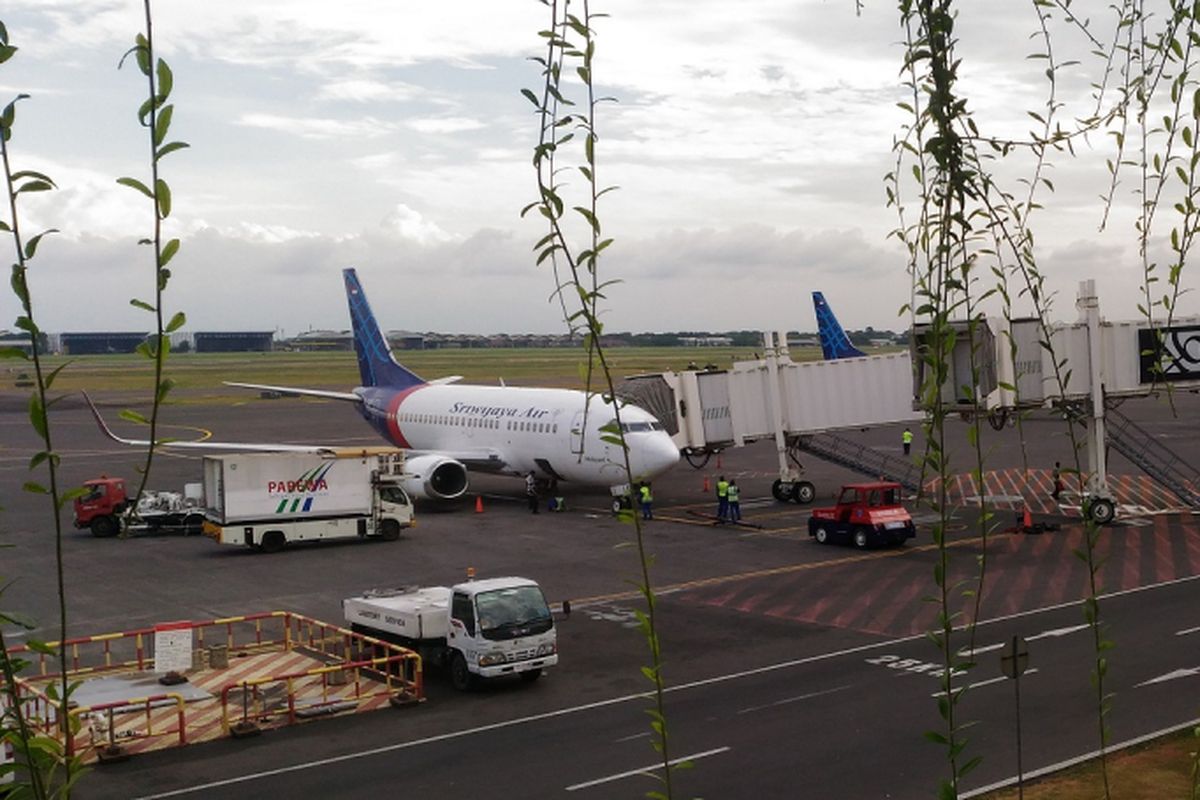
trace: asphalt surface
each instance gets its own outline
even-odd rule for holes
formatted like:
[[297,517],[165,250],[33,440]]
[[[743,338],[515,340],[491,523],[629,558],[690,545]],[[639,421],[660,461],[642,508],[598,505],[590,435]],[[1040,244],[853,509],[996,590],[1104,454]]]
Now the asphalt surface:
[[[455,582],[472,566],[480,576],[521,575],[539,580],[551,601],[572,599],[576,613],[559,625],[561,664],[536,684],[500,683],[468,696],[454,693],[443,676],[430,674],[425,705],[314,722],[246,741],[223,741],[138,756],[127,763],[97,768],[85,778],[77,796],[324,797],[404,789],[425,798],[475,796],[489,786],[515,798],[640,796],[658,784],[638,771],[655,766],[640,666],[647,663],[646,644],[636,629],[638,567],[628,527],[610,518],[605,495],[567,490],[568,513],[529,515],[519,481],[483,477],[460,504],[418,508],[418,526],[396,542],[297,547],[274,557],[217,545],[202,537],[155,536],[100,541],[64,521],[71,636],[126,630],[164,620],[195,619],[286,609],[337,622],[342,597],[369,587]],[[648,526],[666,667],[671,758],[692,757],[694,768],[676,773],[676,797],[929,797],[947,771],[944,751],[924,740],[923,731],[941,729],[936,706],[938,652],[922,634],[936,623],[929,513],[917,512],[919,536],[904,548],[868,551],[818,546],[807,537],[807,510],[768,499],[776,465],[773,447],[767,443],[727,452],[698,471],[683,463],[655,484],[657,519]],[[962,509],[950,526],[951,578],[969,579],[986,551],[987,578],[981,600],[978,667],[960,681],[974,685],[959,708],[971,727],[966,757],[984,756],[964,789],[1006,780],[1016,773],[1016,720],[1012,681],[1001,678],[997,645],[1018,634],[1030,641],[1031,669],[1021,681],[1023,762],[1026,773],[1091,752],[1098,746],[1091,631],[1080,627],[1089,574],[1076,554],[1084,536],[1069,503],[1036,505],[1038,520],[1062,526],[1040,536],[1000,533],[979,541],[973,508]],[[1200,680],[1199,529],[1192,515],[1174,513],[1169,498],[1149,494],[1100,536],[1098,580],[1107,593],[1101,612],[1116,648],[1109,654],[1112,742],[1122,741],[1191,721]],[[0,574],[11,581],[2,604],[34,622],[39,638],[57,638],[51,518],[45,499],[19,491],[35,442],[18,400],[0,396],[0,544]],[[377,444],[353,409],[331,402],[257,400],[233,407],[179,406],[166,410],[171,435],[232,440]],[[65,486],[102,473],[134,478],[141,456],[104,440],[78,401],[58,405],[53,423]],[[1043,470],[1072,456],[1062,423],[1039,417],[1026,423],[1024,449],[1014,428],[983,434],[990,470]],[[1175,415],[1160,400],[1128,401],[1121,409],[1193,464],[1200,462],[1200,397],[1180,393]],[[747,526],[711,525],[712,501],[703,486],[720,472],[739,481]],[[151,487],[173,490],[200,477],[195,457],[158,457]],[[805,464],[821,503],[858,475],[814,460]],[[900,428],[881,427],[853,436],[899,453]],[[949,450],[964,474],[972,468],[963,425],[954,426]],[[1111,472],[1133,478],[1135,470],[1113,454]],[[953,609],[972,616],[974,601],[957,598]],[[482,493],[484,512],[474,513],[475,491]],[[117,405],[104,409],[115,427]]]

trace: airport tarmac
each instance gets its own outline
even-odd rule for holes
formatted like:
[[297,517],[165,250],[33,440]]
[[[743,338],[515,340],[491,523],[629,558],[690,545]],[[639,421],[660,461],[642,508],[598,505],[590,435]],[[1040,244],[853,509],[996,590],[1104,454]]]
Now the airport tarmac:
[[[429,702],[417,712],[381,712],[350,720],[329,720],[264,737],[249,751],[227,742],[150,755],[89,775],[78,797],[131,797],[203,785],[215,779],[342,756],[385,743],[417,743],[423,739],[635,695],[649,687],[639,671],[647,646],[636,630],[638,568],[629,528],[609,515],[607,496],[565,488],[568,512],[528,514],[519,481],[487,476],[474,479],[471,495],[449,506],[418,506],[418,525],[398,541],[298,547],[275,556],[219,546],[202,537],[152,536],[106,541],[70,527],[70,509],[62,514],[72,636],[124,630],[166,620],[195,619],[282,609],[336,621],[342,597],[366,588],[457,581],[473,566],[479,576],[520,575],[538,579],[552,602],[571,599],[577,612],[560,626],[561,665],[533,687],[501,686],[474,696],[455,695],[443,679],[430,677]],[[876,646],[914,637],[930,663],[937,652],[919,636],[936,621],[937,608],[921,598],[933,592],[929,512],[918,511],[919,536],[904,548],[863,552],[809,541],[806,509],[769,499],[777,464],[772,442],[726,452],[698,471],[683,463],[655,483],[656,518],[645,530],[658,591],[668,684],[681,685]],[[1062,530],[1037,536],[1000,533],[991,538],[981,619],[998,618],[1061,606],[1074,619],[1088,583],[1086,570],[1072,551],[1082,544],[1082,530],[1070,510],[1047,503],[1035,480],[1057,460],[1071,463],[1064,423],[1043,416],[1025,422],[1027,447],[1022,451],[1015,428],[983,432],[989,468],[1001,477],[983,492],[1002,500],[1027,489],[1039,520],[1059,522]],[[19,403],[1,402],[0,470],[4,474],[0,542],[14,547],[3,552],[4,606],[34,622],[37,636],[49,639],[56,616],[52,533],[45,499],[18,491],[36,444]],[[1162,584],[1183,586],[1200,573],[1200,533],[1192,516],[1174,512],[1171,498],[1141,485],[1133,468],[1113,454],[1109,469],[1129,485],[1131,511],[1102,534],[1101,585],[1109,592]],[[350,407],[332,402],[285,399],[220,407],[202,404],[166,408],[167,435],[231,440],[379,444]],[[65,402],[54,411],[54,440],[63,460],[60,487],[103,473],[134,478],[141,456],[103,439],[80,402]],[[937,725],[935,703],[927,697],[895,720],[906,741],[891,745],[912,765],[901,773],[883,766],[867,784],[896,797],[929,796],[944,764],[920,732]],[[1200,397],[1179,393],[1175,416],[1160,401],[1127,401],[1122,410],[1194,464],[1200,461]],[[743,768],[733,756],[715,755],[695,769],[710,796],[770,797],[771,781],[724,792]],[[712,513],[715,500],[703,488],[719,473],[738,478],[748,527],[717,526],[700,515]],[[969,506],[950,525],[953,576],[969,578],[983,549]],[[872,721],[846,713],[841,720],[813,717],[795,700],[793,717],[776,723],[852,738]],[[200,477],[197,457],[157,456],[150,487],[175,490]],[[813,459],[804,464],[822,502],[860,476]],[[213,786],[192,796],[262,796],[265,778]],[[864,443],[900,452],[900,426],[853,432]],[[963,424],[950,422],[951,452],[962,474],[972,468]],[[399,766],[373,763],[368,772],[358,764],[355,779],[384,786]],[[425,774],[413,781],[425,798],[462,795]],[[581,777],[594,767],[580,750],[599,747],[585,735],[558,759],[579,760]],[[643,737],[628,761],[630,768],[654,764],[654,754]],[[846,777],[810,765],[812,785],[834,787]],[[680,738],[696,738],[692,725],[712,725],[681,711]],[[506,794],[544,798],[547,784],[533,784]],[[1007,765],[991,760],[979,779],[1001,779]],[[537,748],[538,733],[530,743],[506,731],[508,745]],[[595,784],[592,796],[611,796],[612,784]],[[118,405],[105,404],[104,411],[115,428]],[[800,698],[806,687],[796,684],[785,695]],[[474,513],[476,493],[483,496],[483,513]],[[644,792],[624,786],[622,796]],[[309,795],[300,783],[291,794]]]

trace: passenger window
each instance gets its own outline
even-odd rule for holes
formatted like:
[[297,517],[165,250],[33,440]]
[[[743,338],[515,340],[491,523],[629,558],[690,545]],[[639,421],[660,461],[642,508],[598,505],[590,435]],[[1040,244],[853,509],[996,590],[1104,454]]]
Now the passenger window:
[[460,621],[470,636],[474,637],[476,633],[476,629],[474,611],[470,597],[465,594],[459,593],[454,593],[452,603],[452,618]]

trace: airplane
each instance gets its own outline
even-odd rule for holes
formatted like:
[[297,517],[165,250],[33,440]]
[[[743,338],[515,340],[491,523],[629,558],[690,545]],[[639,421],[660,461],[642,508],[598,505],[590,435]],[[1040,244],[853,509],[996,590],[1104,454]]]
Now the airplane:
[[865,353],[856,348],[842,328],[835,315],[820,291],[813,291],[812,296],[818,327],[818,331],[824,359],[829,360],[860,357],[866,357]]
[[[629,489],[623,452],[603,429],[615,420],[614,406],[601,395],[565,389],[460,384],[458,376],[427,381],[397,362],[376,321],[354,268],[347,268],[343,273],[362,385],[349,392],[343,392],[226,381],[231,386],[352,402],[367,422],[389,443],[406,451],[406,491],[415,498],[447,500],[461,496],[469,489],[468,470],[517,476],[533,473],[536,479],[610,488],[614,510],[620,508]],[[639,407],[620,401],[620,420],[634,483],[647,482],[678,463],[680,453],[658,419]],[[175,441],[162,445],[173,448],[257,450],[271,452],[332,452],[341,448],[324,446]],[[149,442],[116,437],[92,407],[104,434],[122,443],[147,446]]]

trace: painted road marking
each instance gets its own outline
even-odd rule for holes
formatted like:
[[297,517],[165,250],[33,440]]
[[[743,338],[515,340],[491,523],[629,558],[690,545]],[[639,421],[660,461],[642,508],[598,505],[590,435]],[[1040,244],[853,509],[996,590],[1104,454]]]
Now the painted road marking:
[[[205,792],[211,789],[242,784],[278,775],[291,774],[404,750],[427,744],[464,738],[470,736],[631,702],[652,699],[653,692],[642,692],[597,701],[586,704],[507,720],[467,729],[462,729],[415,740],[394,743],[373,748],[233,777],[141,797],[135,800],[156,800]],[[792,668],[927,639],[926,632],[904,637],[772,664],[666,687],[664,693],[674,693]],[[1006,615],[978,622],[977,627],[1077,606],[1078,600]],[[1198,575],[1100,595],[1102,600],[1200,580]],[[1079,761],[1094,757],[1082,756]],[[979,794],[978,789],[969,796]]]
[[[951,692],[961,692],[967,690],[975,689],[986,686],[1010,680],[1007,676],[1001,676],[996,678],[969,684],[965,687],[952,687]],[[1022,675],[1025,676],[1035,674],[1040,671],[1036,668],[1030,668]],[[931,694],[933,698],[943,697],[947,694],[944,690]]]
[[[662,763],[649,766],[579,784],[565,787],[565,791],[575,791],[639,775],[651,776],[663,767]],[[668,766],[674,766],[687,761],[693,761],[730,751],[730,747],[722,747],[669,760]]]
[[[913,546],[841,557],[832,557],[822,561],[796,564],[694,580],[655,588],[655,593],[674,592],[724,584],[730,582],[788,574],[855,563],[872,559],[893,558],[934,550],[939,546],[932,544]],[[581,598],[572,600],[573,607],[578,607],[637,599],[643,597],[640,589],[625,592]],[[982,536],[946,542],[946,547],[968,547],[977,545],[983,540]],[[992,533],[988,538],[993,541],[1002,536],[1016,536],[1016,534]]]
[[736,714],[744,714],[776,707],[813,698],[831,694],[851,688],[851,684],[837,687],[832,689],[809,693],[794,697],[786,698],[764,705],[748,707],[737,711]]
[[[1026,641],[1030,642],[1045,638],[1054,638],[1061,637],[1076,632],[1088,629],[1090,627],[1087,623],[1078,625],[1055,629],[1043,632],[1033,636],[1027,637]],[[974,648],[973,652],[965,649],[959,651],[959,655],[975,655],[1001,649],[1009,644],[1007,642]]]
[[1200,674],[1200,667],[1188,668],[1177,669],[1156,677],[1134,685],[1134,688],[1139,688],[1144,686],[1151,685],[1194,676]]
[[1200,632],[1200,627],[1194,627],[1192,628],[1186,629],[1179,631],[1175,633],[1176,636],[1187,635],[1194,633]]

